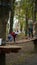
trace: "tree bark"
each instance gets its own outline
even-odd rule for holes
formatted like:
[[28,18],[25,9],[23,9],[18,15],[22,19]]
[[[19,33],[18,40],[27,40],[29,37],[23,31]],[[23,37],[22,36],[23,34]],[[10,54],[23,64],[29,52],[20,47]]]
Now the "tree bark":
[[0,9],[0,38],[3,38],[1,39],[6,40],[6,25],[8,21],[9,13],[9,12],[11,9],[10,10],[11,6],[11,0],[6,1],[8,0],[1,0]]
[[[6,26],[8,19],[8,15],[6,18],[2,19],[0,19],[0,38],[3,38],[1,39],[6,40]],[[6,15],[5,14],[5,16],[6,16]]]
[[15,1],[16,0],[13,0],[12,2],[11,9],[12,7],[11,14],[10,25],[10,32],[14,31],[13,30],[13,23],[14,13],[15,5],[14,7]]
[[25,36],[27,36],[28,28],[28,8],[26,8],[26,23],[25,32]]

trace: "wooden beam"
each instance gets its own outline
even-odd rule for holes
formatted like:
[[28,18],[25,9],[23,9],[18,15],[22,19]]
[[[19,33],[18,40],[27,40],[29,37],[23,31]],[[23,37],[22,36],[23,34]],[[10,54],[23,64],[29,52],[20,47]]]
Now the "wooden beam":
[[7,53],[14,52],[15,53],[19,51],[22,47],[20,46],[12,45],[9,45],[5,46],[0,46],[0,53]]

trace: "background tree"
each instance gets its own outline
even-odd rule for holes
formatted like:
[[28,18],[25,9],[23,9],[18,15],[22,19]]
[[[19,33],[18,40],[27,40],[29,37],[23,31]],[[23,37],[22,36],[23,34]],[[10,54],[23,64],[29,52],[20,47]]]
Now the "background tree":
[[15,4],[15,0],[12,0],[11,3],[11,14],[10,25],[10,32],[14,31],[13,30],[13,22],[14,14]]

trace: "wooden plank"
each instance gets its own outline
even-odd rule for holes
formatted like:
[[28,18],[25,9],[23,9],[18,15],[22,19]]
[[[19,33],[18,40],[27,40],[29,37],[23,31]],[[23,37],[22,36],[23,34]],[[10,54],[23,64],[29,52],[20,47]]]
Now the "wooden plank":
[[19,46],[11,45],[8,45],[4,46],[0,46],[0,54],[2,53],[6,54],[4,53],[12,53],[10,52],[16,53],[23,47]]
[[18,43],[16,44],[20,43],[24,43],[28,42],[33,41],[36,39],[37,39],[37,37],[33,37],[35,38],[30,38],[17,41],[15,42],[17,43],[11,42],[6,42],[6,44],[15,44]]
[[37,39],[36,36],[35,38],[31,38],[26,40],[25,42],[35,41],[33,40]]
[[21,46],[11,45],[6,45],[4,46],[0,46],[0,48],[5,48],[3,49],[8,48],[21,48]]

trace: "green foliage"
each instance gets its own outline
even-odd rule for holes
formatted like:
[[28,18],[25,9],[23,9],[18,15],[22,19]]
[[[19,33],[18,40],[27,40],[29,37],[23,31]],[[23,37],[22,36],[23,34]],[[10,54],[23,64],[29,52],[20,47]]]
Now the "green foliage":
[[[15,3],[15,15],[17,15],[18,16],[18,20],[20,24],[20,28],[22,30],[23,24],[25,25],[25,20],[26,20],[26,28],[28,23],[28,19],[34,19],[35,20],[36,17],[35,16],[36,13],[35,13],[35,9],[37,9],[35,8],[36,5],[33,5],[37,3],[37,0],[21,0]],[[26,19],[24,20],[24,19]],[[34,13],[35,13],[35,14]],[[22,20],[21,20],[22,19]],[[24,21],[24,22],[23,21]],[[26,29],[27,29],[27,28]],[[27,31],[27,30],[26,30]]]
[[26,11],[27,8],[28,13],[28,17],[31,18],[32,14],[32,9],[33,5],[32,7],[33,4],[31,0],[22,0],[22,8],[24,12],[25,15]]

